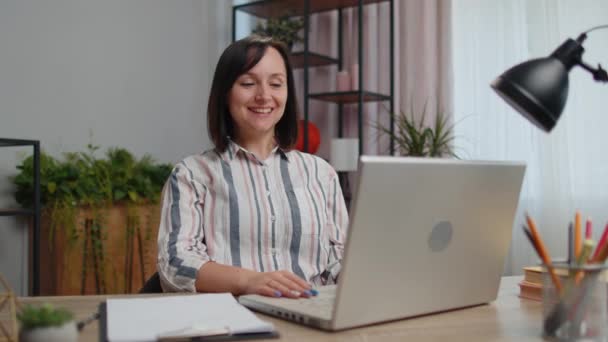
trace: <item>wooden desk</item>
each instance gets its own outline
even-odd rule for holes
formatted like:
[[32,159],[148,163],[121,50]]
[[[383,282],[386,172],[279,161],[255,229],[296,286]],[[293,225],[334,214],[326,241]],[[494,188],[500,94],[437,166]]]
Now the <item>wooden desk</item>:
[[[516,341],[541,341],[541,303],[518,298],[517,283],[522,277],[505,277],[502,281],[498,299],[490,304],[449,312],[348,330],[342,332],[330,333],[302,326],[260,314],[261,318],[273,322],[280,333],[281,338],[268,341],[352,341],[356,342],[371,341]],[[35,303],[48,302],[65,307],[73,311],[77,319],[86,318],[96,311],[98,304],[108,297],[121,297],[119,296],[71,296],[69,297],[32,297],[20,298],[21,303]],[[81,334],[80,341],[98,341],[98,322],[87,325]]]

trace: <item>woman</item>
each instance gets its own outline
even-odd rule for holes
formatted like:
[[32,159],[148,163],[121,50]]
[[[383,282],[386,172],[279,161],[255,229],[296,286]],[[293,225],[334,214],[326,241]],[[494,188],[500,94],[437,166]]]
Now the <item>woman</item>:
[[164,291],[230,292],[235,295],[248,294],[293,298],[306,297],[317,294],[311,286],[335,283],[340,269],[348,218],[337,175],[330,165],[318,157],[292,150],[297,136],[297,108],[292,70],[284,46],[268,38],[253,36],[232,43],[223,53],[216,67],[208,104],[208,130],[215,149],[186,158],[174,168],[163,193],[158,243],[158,269]]

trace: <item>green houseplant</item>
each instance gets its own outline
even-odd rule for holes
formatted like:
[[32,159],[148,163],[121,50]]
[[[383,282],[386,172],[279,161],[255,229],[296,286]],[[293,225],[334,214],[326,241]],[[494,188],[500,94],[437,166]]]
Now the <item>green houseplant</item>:
[[29,305],[26,306],[17,314],[17,318],[20,323],[20,328],[19,341],[24,342],[61,341],[69,342],[78,340],[77,328],[75,323],[73,314],[64,308],[55,308],[50,304],[46,303],[41,306],[37,307]]
[[382,133],[388,135],[389,139],[393,141],[398,154],[405,156],[430,157],[443,157],[459,159],[454,146],[454,124],[450,123],[447,117],[443,111],[437,108],[434,114],[435,120],[432,125],[427,125],[426,120],[428,113],[426,103],[420,113],[416,113],[412,105],[409,112],[402,111],[399,113],[390,113],[395,124],[395,130],[391,132],[390,127],[379,125],[375,127]]
[[258,23],[252,32],[259,35],[271,37],[286,44],[290,50],[294,44],[304,41],[303,40],[298,33],[304,28],[304,22],[302,18],[291,18],[287,16],[283,17],[275,18],[271,18],[266,21],[266,23]]
[[[43,294],[79,294],[92,293],[86,289],[95,286],[95,293],[116,293],[137,291],[133,284],[134,273],[143,280],[145,276],[144,263],[145,256],[152,253],[148,247],[153,245],[154,225],[151,217],[158,211],[153,208],[158,202],[161,189],[171,170],[173,165],[156,163],[149,155],[137,160],[127,149],[112,148],[107,151],[104,158],[96,157],[99,147],[89,144],[86,151],[65,153],[60,160],[41,152],[40,165],[41,200],[43,207],[42,237],[45,244],[40,248],[47,248],[56,258],[44,258],[41,262],[48,262],[50,267],[59,267],[57,271],[48,271],[46,267],[41,268],[46,277],[51,277],[44,284]],[[12,180],[16,187],[15,200],[25,207],[30,207],[34,188],[33,179],[33,160],[30,156],[17,166],[19,172]],[[70,280],[62,279],[78,273],[79,277]],[[122,208],[119,214],[114,213],[117,206]],[[140,265],[140,273],[134,263]],[[119,280],[117,274],[125,279]],[[57,287],[66,288],[64,292]],[[120,234],[120,239],[114,236]]]

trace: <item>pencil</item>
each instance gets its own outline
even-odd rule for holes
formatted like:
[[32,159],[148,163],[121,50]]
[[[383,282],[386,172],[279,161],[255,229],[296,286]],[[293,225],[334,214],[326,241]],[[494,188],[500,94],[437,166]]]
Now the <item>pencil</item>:
[[[577,258],[576,264],[580,266],[584,266],[587,262],[592,251],[594,246],[594,241],[590,239],[586,239],[583,243],[583,247],[578,259]],[[575,277],[575,284],[579,286],[580,282],[584,275],[584,272],[580,271],[577,271]]]
[[592,221],[591,217],[589,217],[586,222],[585,237],[586,240],[592,239]]
[[608,224],[607,224],[598,243],[591,259],[592,262],[596,262],[598,259],[600,254],[604,248],[608,239]]
[[575,250],[575,258],[576,260],[579,256],[581,251],[582,243],[581,234],[582,236],[581,227],[581,215],[579,211],[576,211],[575,218],[575,228],[574,232],[575,238],[574,244]]
[[591,261],[594,263],[603,264],[608,256],[608,243],[604,243],[604,245],[597,256]]
[[568,226],[568,261],[569,265],[574,263],[576,259],[574,256],[574,252],[573,241],[574,243],[573,234],[573,225],[571,221]]
[[594,241],[590,239],[586,239],[583,243],[583,247],[580,255],[576,262],[578,265],[582,266],[586,264],[589,257],[594,246]]
[[538,248],[538,252],[539,256],[546,267],[550,275],[557,292],[561,294],[562,290],[561,282],[555,273],[551,261],[550,256],[542,241],[538,232],[535,224],[532,218],[526,213],[526,219],[530,232],[535,243]]
[[522,225],[522,230],[523,228],[524,233],[532,245],[537,254],[540,255],[540,253],[537,245],[531,233],[527,227],[526,225]]

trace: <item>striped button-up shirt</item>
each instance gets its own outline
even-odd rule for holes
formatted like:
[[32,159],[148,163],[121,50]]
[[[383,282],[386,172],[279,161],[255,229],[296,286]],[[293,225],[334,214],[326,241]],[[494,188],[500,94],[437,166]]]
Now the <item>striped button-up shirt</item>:
[[266,160],[261,160],[232,141],[224,153],[213,150],[186,158],[175,167],[163,191],[158,243],[158,269],[164,291],[194,291],[197,272],[202,265],[209,261],[260,271],[288,270],[314,285],[334,283],[339,272],[348,222],[348,216],[336,172],[327,162],[316,156],[296,151],[286,151],[276,148]]

